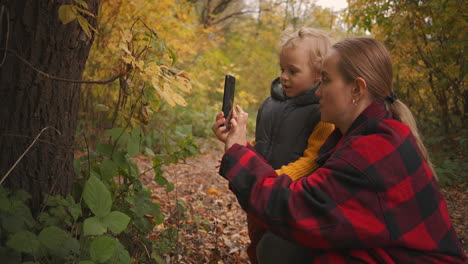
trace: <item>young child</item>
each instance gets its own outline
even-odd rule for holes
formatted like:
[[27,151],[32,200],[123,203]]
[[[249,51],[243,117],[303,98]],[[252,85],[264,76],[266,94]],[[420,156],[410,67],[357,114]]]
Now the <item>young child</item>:
[[[318,167],[315,161],[317,157],[317,152],[334,128],[334,126],[328,123],[320,122],[320,113],[318,99],[314,94],[321,77],[321,61],[331,47],[331,42],[326,33],[315,29],[304,27],[295,32],[283,34],[279,56],[281,75],[271,84],[271,96],[265,100],[258,111],[256,126],[254,149],[277,171],[278,175],[285,173],[295,180],[310,174]],[[251,243],[247,250],[251,263],[303,263],[307,255],[306,250],[301,246],[282,239],[268,232],[252,218],[254,217],[247,215],[248,227]],[[218,138],[224,142],[223,134],[226,128],[220,127],[225,121],[222,112],[216,116],[217,121],[212,128]]]

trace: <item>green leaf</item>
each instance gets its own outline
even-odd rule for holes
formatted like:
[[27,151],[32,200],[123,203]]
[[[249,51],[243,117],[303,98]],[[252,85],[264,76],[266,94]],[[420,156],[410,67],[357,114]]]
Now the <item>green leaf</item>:
[[90,247],[90,253],[92,260],[93,260],[99,263],[103,263],[111,258],[115,250],[116,241],[112,238],[107,236],[100,236],[98,237],[92,241]]
[[84,260],[86,261],[81,261],[77,264],[94,264],[96,263],[90,260]]
[[10,212],[11,210],[11,203],[8,197],[6,196],[0,196],[0,212]]
[[71,237],[68,233],[61,229],[55,226],[51,226],[44,229],[40,232],[39,237],[39,241],[43,244],[48,248],[55,251],[60,249],[63,245],[67,239],[71,239]]
[[16,233],[8,240],[7,245],[7,246],[20,252],[28,253],[29,254],[34,255],[39,252],[40,247],[40,243],[36,235],[28,231],[23,231]]
[[72,252],[79,253],[79,242],[75,239],[67,232],[55,226],[51,226],[44,229],[39,235],[39,241],[49,249],[55,255],[62,257],[68,256]]
[[105,156],[110,156],[112,152],[113,146],[114,145],[108,144],[97,144],[96,149],[97,152]]
[[129,165],[129,163],[125,156],[125,153],[121,151],[115,151],[112,158],[113,160],[117,165],[118,166],[122,168],[127,168]]
[[118,127],[110,129],[109,129],[104,132],[105,135],[110,136],[113,143],[118,139],[116,138],[122,137],[119,139],[124,139],[128,137],[128,134],[126,133],[124,133],[124,128]]
[[78,217],[82,215],[81,206],[79,203],[75,203],[72,196],[70,195],[66,198],[69,200],[70,204],[68,207],[68,210],[72,216],[75,221],[79,218]]
[[101,175],[105,180],[109,180],[116,176],[117,172],[117,165],[114,161],[110,160],[104,160],[101,164],[100,169]]
[[21,256],[20,252],[8,248],[0,247],[0,253],[1,259],[3,264],[14,264],[21,263]]
[[124,246],[118,241],[116,241],[115,250],[114,255],[111,261],[111,263],[128,264],[132,263],[131,262],[131,259],[129,254],[127,250],[125,250]]
[[131,134],[130,134],[132,138],[139,141],[141,139],[142,135],[142,130],[140,125],[136,125],[131,132]]
[[83,228],[84,234],[85,236],[92,235],[100,235],[104,234],[107,230],[107,229],[104,223],[102,223],[100,219],[97,217],[91,217],[84,220]]
[[105,217],[104,216],[103,222],[113,233],[117,234],[125,230],[130,220],[130,217],[123,213],[118,211],[112,211],[112,212]]
[[145,148],[145,152],[146,156],[154,157],[155,155],[155,153],[150,148],[146,147]]
[[77,13],[76,8],[76,7],[72,5],[61,5],[58,10],[59,19],[60,19],[63,24],[67,24],[76,19],[77,18],[76,14]]
[[185,210],[185,203],[181,200],[177,199],[177,207],[178,211],[182,214],[184,214]]
[[104,112],[109,111],[110,108],[107,106],[103,104],[97,104],[96,106],[96,110],[99,111],[100,111]]
[[139,140],[134,140],[136,139],[132,138],[128,140],[127,145],[127,152],[130,157],[132,157],[139,153],[139,142],[140,144]]
[[94,214],[99,217],[103,217],[109,214],[112,204],[111,195],[109,191],[105,186],[99,179],[92,175],[86,183],[83,193],[83,199]]
[[11,198],[14,199],[16,199],[22,202],[25,202],[31,198],[31,195],[27,192],[23,190],[18,190],[14,192]]

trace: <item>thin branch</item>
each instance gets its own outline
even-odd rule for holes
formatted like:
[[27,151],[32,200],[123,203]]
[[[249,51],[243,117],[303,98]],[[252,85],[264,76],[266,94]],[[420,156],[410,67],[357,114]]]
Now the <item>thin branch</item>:
[[132,108],[131,113],[127,122],[127,124],[125,128],[122,131],[115,141],[113,146],[112,151],[110,156],[112,157],[118,142],[121,137],[126,130],[130,125],[132,119],[136,108],[138,104],[144,93],[144,85],[141,90],[141,92],[135,103]]
[[83,133],[82,134],[84,138],[87,150],[87,154],[88,168],[88,177],[92,176],[91,175],[91,170],[90,165],[91,167],[90,158],[90,154],[88,142],[86,136],[83,131]]
[[236,12],[230,14],[220,19],[213,22],[213,25],[220,23],[228,19],[233,17],[242,15],[246,14],[255,13],[260,13],[265,11],[269,11],[272,9],[260,9],[258,10],[252,10]]
[[159,39],[159,35],[152,29],[142,20],[139,18],[137,18],[133,24],[132,23],[131,30],[133,30],[133,27],[138,21],[142,23],[157,39]]
[[[25,155],[31,148],[42,134],[43,132],[51,127],[47,127],[43,128],[30,145],[23,153],[14,164],[10,169],[4,176],[1,180],[0,182],[0,186],[4,181],[9,175],[17,165],[22,159]],[[61,135],[60,131],[52,127],[58,134]]]
[[149,260],[150,258],[151,260],[151,255],[150,255],[146,245],[140,240],[137,241],[140,242],[143,246],[147,254]]
[[74,83],[98,84],[107,84],[112,82],[119,78],[119,77],[123,75],[122,73],[114,76],[107,80],[100,81],[86,80],[76,80],[63,78],[54,76],[44,72],[40,70],[35,67],[28,61],[22,57],[17,53],[13,50],[9,49],[3,49],[1,50],[5,50],[9,53],[12,54],[25,64],[38,73],[49,79],[59,81]]

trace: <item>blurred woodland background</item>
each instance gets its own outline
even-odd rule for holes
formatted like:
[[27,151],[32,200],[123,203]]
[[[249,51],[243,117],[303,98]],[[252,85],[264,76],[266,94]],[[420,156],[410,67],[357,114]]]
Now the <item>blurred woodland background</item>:
[[[154,181],[169,194],[177,185],[166,178],[165,166],[180,163],[202,151],[216,146],[210,128],[221,107],[224,75],[229,73],[237,77],[235,101],[250,113],[249,131],[254,132],[257,109],[270,92],[270,82],[279,76],[278,55],[280,36],[284,30],[309,26],[327,31],[334,40],[357,36],[372,36],[382,41],[390,51],[394,65],[394,85],[398,95],[413,111],[437,170],[443,188],[460,188],[466,194],[468,164],[467,157],[468,136],[467,132],[468,92],[465,86],[467,66],[464,54],[466,50],[467,2],[461,0],[389,1],[348,0],[348,9],[336,10],[321,7],[312,0],[71,0],[57,1],[1,0],[0,5],[0,161],[0,257],[8,263],[162,263],[176,260],[166,257],[176,251],[178,234],[188,230],[173,222],[172,214],[182,215],[187,205],[175,196],[176,211],[164,211],[161,200],[154,199],[150,189],[143,184],[137,159],[149,161]],[[196,228],[201,229],[209,225],[198,219]],[[156,238],[147,236],[156,231]]]

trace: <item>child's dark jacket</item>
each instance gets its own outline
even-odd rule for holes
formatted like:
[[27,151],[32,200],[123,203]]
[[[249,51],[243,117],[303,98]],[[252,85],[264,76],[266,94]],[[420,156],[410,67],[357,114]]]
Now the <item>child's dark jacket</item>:
[[285,95],[278,78],[272,82],[271,92],[271,96],[267,98],[261,106],[258,112],[256,125],[255,142],[254,148],[274,169],[278,169],[282,166],[295,161],[302,157],[304,151],[307,147],[307,141],[314,128],[320,120],[320,115],[318,99],[315,95],[315,89],[311,89],[296,97],[288,99]]
[[293,182],[287,175],[276,175],[275,171],[259,156],[251,148],[235,144],[224,154],[219,173],[230,182],[230,188],[236,196],[243,209],[275,234],[308,247],[315,263],[464,263],[466,256],[462,249],[449,218],[445,201],[439,191],[435,178],[424,161],[408,126],[393,119],[382,102],[374,102],[357,118],[344,136],[336,129],[323,146],[319,160],[323,165],[312,174]]

